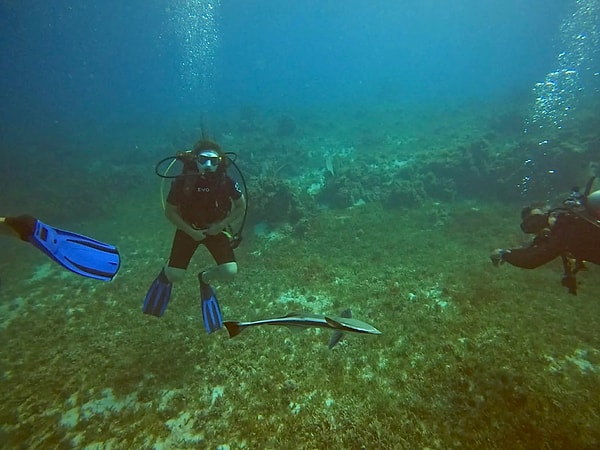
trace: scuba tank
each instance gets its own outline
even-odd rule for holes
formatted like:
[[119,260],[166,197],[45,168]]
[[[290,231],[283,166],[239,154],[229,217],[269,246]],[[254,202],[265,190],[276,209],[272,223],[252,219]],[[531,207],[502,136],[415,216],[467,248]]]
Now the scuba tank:
[[600,190],[593,192],[591,192],[596,176],[592,176],[588,181],[582,193],[578,187],[573,187],[572,191],[568,198],[563,201],[563,205],[583,219],[600,228]]

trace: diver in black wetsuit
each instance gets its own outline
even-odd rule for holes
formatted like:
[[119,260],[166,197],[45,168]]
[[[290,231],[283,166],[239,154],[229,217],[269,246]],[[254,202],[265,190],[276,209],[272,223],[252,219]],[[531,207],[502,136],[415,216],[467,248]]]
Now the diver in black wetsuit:
[[200,245],[206,247],[217,265],[197,273],[200,286],[202,311],[206,330],[209,334],[222,328],[221,312],[214,292],[210,284],[215,281],[231,281],[237,273],[238,267],[233,249],[239,244],[239,238],[232,234],[232,225],[245,220],[246,208],[246,201],[241,188],[237,182],[227,174],[227,166],[232,162],[215,141],[203,139],[197,143],[192,151],[182,152],[174,157],[167,157],[158,164],[170,159],[181,162],[183,166],[182,173],[174,178],[165,204],[165,214],[167,218],[176,229],[169,259],[148,290],[142,308],[143,313],[161,317],[164,313],[171,295],[173,283],[182,279],[186,272],[192,257]]
[[[564,270],[562,285],[568,288],[570,293],[576,295],[577,291],[576,273],[584,267],[584,261],[600,265],[600,190],[584,196],[575,189],[570,198],[564,202],[564,206],[547,211],[542,208],[528,207],[523,210],[521,228],[524,232],[536,235],[531,244],[523,248],[494,250],[490,257],[495,267],[505,262],[521,268],[533,269],[552,261],[558,257],[562,258]],[[593,182],[593,177],[588,184],[587,193]]]

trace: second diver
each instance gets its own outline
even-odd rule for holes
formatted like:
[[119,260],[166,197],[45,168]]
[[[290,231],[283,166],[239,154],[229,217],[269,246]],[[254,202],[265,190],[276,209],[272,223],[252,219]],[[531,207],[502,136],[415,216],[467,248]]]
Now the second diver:
[[579,189],[574,188],[569,198],[564,201],[562,206],[551,209],[540,206],[530,206],[523,209],[521,228],[525,233],[536,235],[529,246],[521,248],[503,249],[499,248],[493,251],[491,258],[493,265],[498,266],[505,262],[521,268],[534,269],[561,256],[564,271],[561,283],[568,289],[570,293],[576,295],[578,284],[576,278],[577,272],[585,268],[584,261],[600,265],[600,190],[590,193],[595,177],[591,177],[583,194],[579,193]]

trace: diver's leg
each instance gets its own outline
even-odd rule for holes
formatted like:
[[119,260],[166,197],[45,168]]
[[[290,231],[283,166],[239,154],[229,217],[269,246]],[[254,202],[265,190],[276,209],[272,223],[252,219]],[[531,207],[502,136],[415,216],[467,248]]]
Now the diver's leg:
[[170,267],[168,264],[163,267],[163,271],[168,281],[172,283],[181,281],[184,277],[187,271],[188,270],[180,268],[174,267]]
[[190,236],[181,230],[177,229],[174,236],[171,251],[168,262],[164,268],[165,273],[170,282],[176,282],[181,280],[185,274],[190,261],[200,243],[196,241]]
[[145,314],[149,314],[160,317],[164,314],[171,295],[173,283],[181,280],[185,274],[191,258],[199,244],[181,230],[177,230],[174,237],[169,262],[163,268],[152,284],[145,297],[142,310]]
[[23,215],[15,217],[0,217],[0,235],[17,235],[21,240],[26,241],[33,235],[36,225],[37,219],[29,215]]
[[225,282],[231,282],[235,277],[237,273],[238,267],[236,262],[228,262],[223,264],[219,265],[201,272],[202,276],[202,282],[209,284],[220,281]]
[[229,238],[222,232],[214,236],[209,236],[202,242],[211,254],[217,265],[200,273],[199,276],[202,282],[209,284],[217,281],[230,282],[235,278],[238,268],[234,252],[230,244]]
[[198,277],[200,286],[200,295],[203,319],[204,324],[206,331],[210,334],[222,328],[223,324],[221,310],[214,291],[210,284],[215,281],[231,281],[235,276],[237,272],[237,265],[233,251],[228,237],[222,233],[215,236],[208,236],[203,242],[215,260],[217,266],[198,273]]

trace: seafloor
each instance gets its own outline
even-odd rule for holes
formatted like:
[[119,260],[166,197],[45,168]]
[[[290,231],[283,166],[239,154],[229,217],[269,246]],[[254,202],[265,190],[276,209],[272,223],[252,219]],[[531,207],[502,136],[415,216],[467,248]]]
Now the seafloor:
[[[256,327],[230,340],[225,330],[208,336],[202,326],[195,273],[211,262],[204,250],[198,251],[186,280],[176,286],[169,308],[161,319],[145,316],[139,311],[146,291],[168,254],[172,230],[161,214],[156,180],[151,178],[152,162],[121,161],[128,170],[148,173],[141,189],[117,185],[108,206],[77,221],[77,208],[32,201],[23,203],[47,221],[118,245],[124,261],[119,275],[111,284],[86,280],[63,270],[23,242],[3,240],[0,266],[1,370],[0,440],[2,448],[171,449],[202,448],[236,449],[507,448],[598,448],[600,444],[600,270],[596,265],[579,274],[579,296],[570,296],[560,284],[562,266],[557,261],[534,271],[492,266],[488,257],[493,247],[520,246],[524,240],[518,229],[519,201],[493,200],[478,192],[470,198],[459,190],[443,199],[424,197],[406,207],[351,196],[353,205],[322,202],[294,222],[265,223],[255,216],[237,253],[241,271],[233,284],[216,286],[225,319],[259,319],[299,311],[336,314],[345,309],[383,331],[382,336],[348,335],[334,350],[327,349],[329,333],[317,329],[295,334],[284,328]],[[336,146],[327,123],[314,122],[281,137],[290,146],[293,139]],[[470,122],[446,128],[437,120],[436,142],[470,141],[487,131]],[[405,153],[397,161],[406,161],[433,148],[407,135]],[[254,130],[223,126],[222,141],[244,138],[250,147]],[[372,149],[400,142],[402,131],[390,132],[389,139],[371,142]],[[65,190],[57,180],[54,189],[70,199],[78,174]],[[21,199],[31,192],[22,187],[2,194]],[[255,173],[248,176],[256,197],[260,196]],[[423,136],[432,124],[422,115]],[[339,161],[330,177],[343,176]],[[244,152],[238,149],[240,166],[244,167]],[[265,170],[264,176],[275,177],[278,172]],[[347,145],[345,130],[338,146]],[[320,142],[321,131],[331,137]],[[496,180],[488,179],[492,193]],[[102,173],[120,170],[116,165]]]

